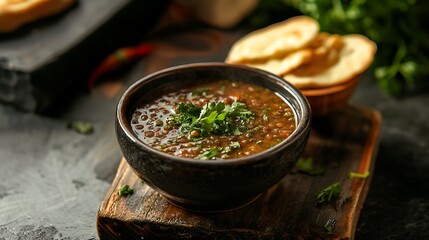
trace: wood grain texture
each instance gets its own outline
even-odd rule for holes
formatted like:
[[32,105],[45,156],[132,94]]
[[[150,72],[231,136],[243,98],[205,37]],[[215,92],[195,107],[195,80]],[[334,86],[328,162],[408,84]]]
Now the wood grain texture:
[[[369,188],[371,177],[374,173],[374,162],[377,149],[381,122],[380,114],[372,109],[349,106],[328,117],[315,119],[311,136],[303,157],[312,157],[316,165],[326,169],[325,175],[317,176],[309,176],[295,170],[254,202],[247,206],[231,212],[211,214],[194,213],[182,210],[169,203],[134,174],[123,158],[115,178],[101,204],[97,218],[97,231],[101,239],[267,239],[353,239],[358,218]],[[340,182],[343,188],[340,197],[334,202],[318,206],[314,203],[316,193],[335,182]],[[127,184],[135,190],[133,194],[126,197],[117,197],[117,189]],[[362,172],[371,171],[371,176],[365,179],[348,179],[349,172]],[[329,219],[336,220],[336,227],[331,235],[323,228]]]

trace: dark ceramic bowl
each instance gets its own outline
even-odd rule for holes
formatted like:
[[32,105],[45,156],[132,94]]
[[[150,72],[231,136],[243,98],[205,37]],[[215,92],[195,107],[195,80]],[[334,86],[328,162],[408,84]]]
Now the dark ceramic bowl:
[[[206,212],[231,210],[245,205],[253,201],[262,193],[285,177],[300,157],[308,140],[311,126],[311,110],[306,98],[293,86],[281,78],[267,72],[243,66],[220,63],[200,63],[174,67],[151,74],[138,81],[128,88],[120,99],[117,107],[115,128],[120,147],[125,158],[134,172],[150,186],[165,197],[169,201],[178,206],[189,210]],[[151,99],[155,96],[160,96],[167,92],[191,85],[195,79],[219,80],[223,79],[240,80],[263,86],[279,94],[288,102],[294,111],[297,123],[296,129],[288,139],[261,153],[242,158],[223,160],[202,160],[185,158],[173,156],[150,147],[141,141],[132,130],[130,122],[138,100],[142,98]]]

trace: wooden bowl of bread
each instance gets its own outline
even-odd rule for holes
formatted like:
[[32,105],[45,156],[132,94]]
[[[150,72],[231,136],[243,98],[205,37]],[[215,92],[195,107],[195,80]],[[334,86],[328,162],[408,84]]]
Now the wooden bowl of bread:
[[307,16],[297,16],[252,32],[246,35],[233,44],[225,61],[231,64],[241,64],[260,69],[276,74],[292,84],[306,96],[311,106],[313,117],[323,116],[340,109],[345,106],[359,81],[359,76],[371,66],[376,50],[376,44],[364,36],[357,34],[340,35],[321,32],[317,21]]

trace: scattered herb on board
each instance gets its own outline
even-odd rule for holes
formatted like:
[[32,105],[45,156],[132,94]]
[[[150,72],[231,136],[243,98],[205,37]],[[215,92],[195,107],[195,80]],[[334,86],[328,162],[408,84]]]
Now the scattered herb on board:
[[202,108],[196,106],[191,103],[180,103],[177,109],[178,113],[173,115],[168,119],[176,125],[181,126],[182,133],[189,134],[191,138],[197,138],[201,136],[207,136],[211,134],[220,135],[239,135],[243,129],[239,123],[248,122],[254,117],[254,113],[252,111],[248,110],[246,104],[236,101],[229,105],[222,102],[212,102],[208,103]]
[[319,175],[323,175],[325,171],[323,168],[319,167],[315,167],[313,163],[313,158],[311,157],[307,158],[300,158],[296,164],[298,171],[305,173],[312,176]]
[[358,178],[366,179],[370,174],[370,172],[368,171],[364,173],[360,173],[350,172],[348,177],[349,179]]
[[134,190],[127,185],[124,185],[122,188],[118,189],[117,193],[119,197],[124,196],[129,196],[127,195],[133,194]]
[[327,187],[316,194],[316,204],[318,205],[329,202],[339,196],[342,190],[342,188],[339,182],[337,182]]
[[337,223],[335,219],[330,218],[326,223],[323,228],[324,228],[324,230],[328,233],[326,234],[332,235],[334,232],[336,226],[336,222]]
[[75,130],[77,133],[84,134],[89,134],[93,132],[94,131],[93,126],[89,123],[81,121],[74,121],[66,124],[66,126],[67,128]]

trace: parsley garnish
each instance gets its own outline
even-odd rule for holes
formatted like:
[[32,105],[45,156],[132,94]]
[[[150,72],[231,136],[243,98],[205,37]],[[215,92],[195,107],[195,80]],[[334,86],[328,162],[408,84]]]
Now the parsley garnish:
[[202,108],[196,106],[191,103],[180,103],[178,107],[178,114],[174,114],[168,119],[175,124],[181,126],[182,133],[188,134],[194,131],[199,132],[199,136],[207,136],[211,134],[218,135],[240,135],[242,130],[246,129],[240,127],[241,124],[249,122],[254,116],[253,112],[247,109],[247,105],[241,102],[235,101],[231,105],[227,105],[222,102],[212,102],[208,103]]
[[209,148],[211,149],[205,152],[199,156],[199,159],[208,160],[213,158],[217,156],[218,152],[218,149],[215,147],[211,147],[213,148]]
[[134,190],[127,185],[124,185],[122,188],[118,189],[117,193],[119,197],[120,196],[121,197],[122,196],[126,196],[132,194],[133,194]]
[[231,142],[229,146],[232,148],[240,148],[241,146],[239,142]]
[[327,187],[316,194],[316,203],[318,204],[322,204],[330,201],[335,198],[339,196],[342,190],[342,188],[339,182],[337,182]]
[[315,167],[313,163],[313,158],[309,157],[310,158],[300,158],[296,164],[298,171],[305,173],[309,175],[315,176],[316,175],[320,175],[324,174],[325,170],[319,167]]
[[239,142],[231,142],[229,146],[224,147],[222,151],[222,154],[228,154],[232,152],[232,148],[233,149],[241,148],[241,146]]
[[269,120],[267,115],[263,115],[262,117],[265,122],[268,122]]
[[191,93],[193,95],[191,96],[196,96],[207,95],[207,92],[211,90],[210,88],[199,88],[195,90]]

